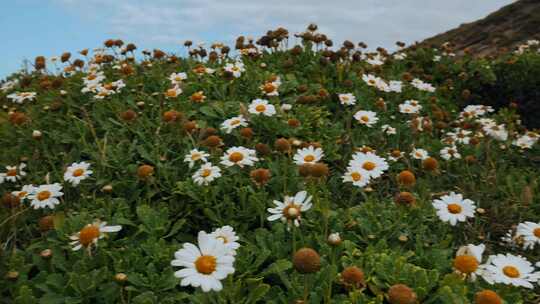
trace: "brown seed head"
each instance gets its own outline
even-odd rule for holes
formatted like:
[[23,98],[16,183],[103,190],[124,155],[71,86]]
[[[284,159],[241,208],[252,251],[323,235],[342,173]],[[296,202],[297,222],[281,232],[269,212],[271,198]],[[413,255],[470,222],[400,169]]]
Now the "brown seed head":
[[475,304],[502,304],[503,302],[502,298],[495,292],[490,290],[483,290],[481,291],[476,293],[475,296]]
[[314,273],[318,271],[321,266],[321,262],[319,254],[314,250],[310,248],[301,248],[294,254],[293,259],[293,264],[295,268],[299,273],[304,274]]
[[271,171],[267,169],[260,168],[258,169],[253,170],[250,172],[250,176],[254,183],[255,183],[260,186],[267,184],[271,177]]
[[403,284],[397,284],[390,287],[388,291],[388,299],[391,304],[415,304],[417,300],[417,296],[415,292],[409,287]]
[[364,275],[363,271],[359,268],[355,266],[350,266],[346,268],[341,272],[341,280],[342,282],[347,288],[352,289],[360,289],[364,287],[365,285]]
[[141,165],[140,167],[139,165],[137,172],[137,176],[141,179],[145,179],[149,177],[154,174],[154,167],[150,165]]
[[398,174],[397,180],[399,184],[409,187],[414,186],[416,182],[416,178],[413,172],[412,172],[408,170],[404,170]]

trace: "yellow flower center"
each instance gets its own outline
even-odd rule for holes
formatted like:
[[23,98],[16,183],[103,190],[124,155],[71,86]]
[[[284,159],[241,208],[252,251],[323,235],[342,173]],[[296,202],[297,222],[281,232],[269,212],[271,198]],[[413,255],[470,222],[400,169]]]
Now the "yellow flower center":
[[451,203],[453,204],[448,204],[447,208],[450,213],[455,214],[461,213],[462,209],[462,208],[459,204]]
[[533,235],[538,238],[540,238],[540,228],[537,228],[533,230]]
[[255,108],[256,111],[259,112],[264,112],[266,110],[266,106],[261,104],[259,106],[258,104]]
[[369,122],[369,117],[365,115],[360,117],[361,121],[366,122],[366,123]]
[[196,270],[200,273],[208,275],[212,273],[216,270],[217,262],[216,258],[213,256],[207,255],[203,255],[199,257],[198,257],[195,263]]
[[51,192],[49,191],[45,190],[40,192],[37,194],[37,199],[40,201],[42,201],[50,198],[51,196]]
[[520,273],[518,269],[516,267],[512,266],[505,266],[503,269],[503,273],[507,276],[511,278],[516,278],[520,277]]
[[201,154],[195,153],[191,155],[191,160],[195,161],[200,159],[201,158]]
[[243,160],[244,157],[242,153],[238,152],[234,152],[229,156],[229,160],[235,163],[240,161]]
[[93,80],[97,78],[97,76],[93,74],[90,75],[86,78],[89,80]]
[[100,232],[98,227],[93,225],[88,225],[82,229],[79,233],[79,242],[80,242],[82,246],[86,247],[89,245],[96,239],[100,236]]
[[211,175],[211,170],[209,169],[204,169],[201,174],[202,177],[207,177]]
[[315,157],[312,155],[308,155],[304,157],[304,161],[307,162],[311,162],[315,160]]
[[15,169],[11,169],[7,171],[6,174],[8,176],[16,176],[17,174],[17,170]]
[[27,191],[20,191],[17,196],[20,198],[21,198],[25,197],[28,193]]
[[368,171],[370,171],[376,168],[376,164],[372,162],[369,161],[365,162],[362,166],[362,168]]
[[82,175],[83,175],[84,171],[84,169],[80,168],[78,170],[77,168],[74,172],[73,170],[73,175],[74,177],[78,177]]
[[219,236],[215,238],[220,239],[222,240],[224,244],[227,244],[228,243],[228,239],[224,236]]
[[241,123],[241,121],[237,119],[238,120],[234,120],[231,122],[231,126],[233,126],[237,125]]
[[361,174],[357,172],[353,172],[352,174],[351,172],[351,177],[353,181],[358,181],[362,179],[362,175]]

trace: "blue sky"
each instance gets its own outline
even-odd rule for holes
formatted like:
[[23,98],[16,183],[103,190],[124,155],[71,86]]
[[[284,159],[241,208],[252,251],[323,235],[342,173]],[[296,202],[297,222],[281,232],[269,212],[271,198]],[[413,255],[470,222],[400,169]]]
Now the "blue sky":
[[328,1],[306,0],[275,0],[271,1],[249,0],[114,0],[0,0],[0,27],[2,31],[2,42],[0,46],[0,79],[21,68],[24,59],[32,60],[40,54],[49,58],[67,51],[74,53],[85,48],[93,49],[102,45],[103,41],[109,38],[117,38],[134,43],[141,49],[159,48],[168,51],[181,52],[181,43],[186,39],[209,43],[217,41],[230,43],[238,34],[256,37],[269,30],[283,25],[293,33],[303,31],[306,25],[312,22],[317,23],[322,31],[338,42],[349,39],[355,42],[364,41],[373,46],[392,47],[395,41],[399,40],[411,43],[455,27],[464,22],[474,21],[501,7],[515,1],[511,0],[472,1],[468,0],[340,0]]

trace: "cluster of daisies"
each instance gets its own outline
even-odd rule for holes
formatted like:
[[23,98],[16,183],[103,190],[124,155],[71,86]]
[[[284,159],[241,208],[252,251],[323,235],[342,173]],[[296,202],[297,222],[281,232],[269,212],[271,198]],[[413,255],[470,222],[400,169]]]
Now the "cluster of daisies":
[[101,65],[94,64],[89,67],[89,71],[87,75],[83,78],[83,82],[84,86],[81,90],[82,93],[90,93],[94,94],[94,99],[104,99],[104,98],[114,94],[120,93],[122,89],[126,86],[122,79],[116,81],[110,82],[104,82],[106,78],[103,72],[104,71],[100,71]]
[[234,266],[236,251],[240,246],[238,242],[239,238],[231,226],[225,226],[216,229],[211,233],[200,231],[197,237],[197,244],[188,243],[184,243],[181,249],[175,252],[174,258],[171,262],[172,266],[183,267],[174,273],[176,277],[181,278],[181,286],[187,286],[200,287],[205,292],[222,290],[223,286],[221,281],[231,274],[235,272]]
[[[489,256],[486,262],[482,264],[482,255],[485,249],[485,244],[477,245],[470,244],[459,249],[454,260],[454,267],[457,272],[474,281],[477,276],[481,276],[484,280],[490,284],[498,283],[529,288],[533,288],[533,283],[540,281],[540,271],[536,271],[534,265],[524,257],[508,253]],[[452,192],[433,201],[433,205],[440,220],[447,222],[454,227],[459,222],[464,222],[469,218],[474,218],[476,211],[476,204],[472,200],[464,198],[462,194]],[[533,248],[536,243],[540,244],[540,224],[530,222],[526,222],[518,225],[515,237],[508,237],[510,242],[521,241],[525,249],[529,248]],[[540,261],[535,265],[540,268]]]

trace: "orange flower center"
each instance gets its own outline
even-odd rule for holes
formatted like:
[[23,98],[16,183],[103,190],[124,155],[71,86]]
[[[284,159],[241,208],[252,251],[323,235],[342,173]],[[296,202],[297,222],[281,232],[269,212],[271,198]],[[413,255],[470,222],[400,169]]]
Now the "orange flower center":
[[229,160],[235,163],[240,161],[243,160],[244,157],[242,153],[238,152],[234,152],[229,156]]
[[198,272],[204,274],[208,275],[212,273],[216,270],[217,262],[216,258],[213,256],[205,255],[201,255],[203,256],[198,257],[196,261],[195,262],[195,266]]
[[366,122],[366,123],[369,122],[369,117],[365,115],[360,117],[361,121]]
[[7,171],[6,174],[8,176],[16,176],[17,174],[17,170],[15,169],[11,169]]
[[93,74],[90,75],[86,78],[89,80],[93,80],[97,78],[97,76]]
[[201,92],[197,92],[193,94],[192,93],[191,99],[192,101],[197,102],[201,102],[205,97],[203,93]]
[[191,155],[191,160],[199,160],[201,158],[201,154],[196,153]]
[[372,162],[369,161],[365,162],[362,166],[362,168],[368,171],[370,171],[376,168],[376,164]]
[[315,157],[312,155],[308,155],[304,157],[304,161],[307,162],[311,162],[315,160]]
[[77,168],[74,172],[73,170],[73,175],[74,177],[78,177],[82,175],[83,175],[84,171],[84,169],[80,168],[78,170]]
[[51,192],[46,190],[42,191],[37,194],[37,198],[40,202],[41,201],[45,200],[51,197]]
[[352,174],[351,172],[351,177],[353,181],[357,181],[361,180],[362,176],[361,174],[357,172],[353,172]]
[[533,230],[533,233],[535,237],[540,238],[540,228],[537,228]]
[[231,122],[231,126],[234,126],[239,124],[242,122],[239,120],[234,120]]
[[177,93],[175,89],[168,89],[166,92],[166,96],[169,97],[176,97],[177,95]]
[[469,274],[475,272],[477,269],[479,264],[477,260],[474,256],[462,255],[463,256],[458,256],[454,259],[454,263],[453,263],[455,268],[462,273]]
[[89,225],[85,227],[79,232],[79,241],[85,248],[89,245],[96,239],[100,236],[100,233],[99,228],[93,225]]
[[274,92],[276,88],[275,87],[272,83],[266,83],[263,88],[264,92],[266,93],[270,93]]
[[459,204],[451,203],[453,204],[448,204],[447,208],[450,213],[455,214],[461,213],[462,209],[462,208]]
[[25,191],[20,191],[17,196],[20,198],[26,197],[25,196],[29,193]]
[[201,174],[202,177],[207,177],[211,175],[211,170],[209,169],[204,169]]
[[507,276],[511,278],[516,278],[520,277],[520,273],[518,269],[516,267],[512,266],[505,266],[503,269],[503,273]]
[[266,110],[266,106],[261,104],[259,106],[258,104],[255,108],[256,111],[259,112],[264,112]]

